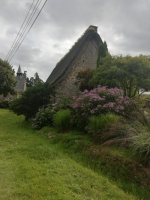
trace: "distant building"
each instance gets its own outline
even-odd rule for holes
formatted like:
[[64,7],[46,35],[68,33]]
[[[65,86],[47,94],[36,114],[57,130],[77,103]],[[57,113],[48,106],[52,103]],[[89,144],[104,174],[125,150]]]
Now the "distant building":
[[16,96],[20,96],[20,94],[26,90],[26,78],[24,74],[22,73],[20,65],[19,65],[17,73],[16,78],[18,82],[16,88],[15,86],[15,90],[16,90],[18,95]]
[[20,65],[19,64],[18,70],[16,74],[18,74],[14,77],[16,78],[18,83],[17,82],[17,86],[15,88],[16,92],[17,90],[17,95],[12,95],[10,94],[9,93],[7,97],[4,97],[2,93],[2,95],[0,95],[0,100],[4,100],[10,98],[8,99],[13,99],[19,97],[21,94],[22,93],[26,90],[26,78],[24,74],[22,73]]
[[139,89],[139,94],[146,95],[150,95],[150,91],[146,91],[146,93],[144,89]]

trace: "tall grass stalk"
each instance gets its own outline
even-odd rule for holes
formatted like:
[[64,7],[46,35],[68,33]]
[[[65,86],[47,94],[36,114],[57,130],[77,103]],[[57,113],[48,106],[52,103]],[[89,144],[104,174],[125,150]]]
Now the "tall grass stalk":
[[54,126],[58,131],[63,132],[70,130],[71,126],[71,112],[68,108],[67,110],[61,110],[57,112],[54,116],[53,120],[54,122]]
[[107,127],[110,123],[113,123],[118,121],[118,116],[115,116],[117,115],[110,113],[108,113],[104,115],[91,117],[90,120],[88,127],[87,125],[88,132],[94,134],[94,135],[96,134],[97,135],[102,134],[102,133]]

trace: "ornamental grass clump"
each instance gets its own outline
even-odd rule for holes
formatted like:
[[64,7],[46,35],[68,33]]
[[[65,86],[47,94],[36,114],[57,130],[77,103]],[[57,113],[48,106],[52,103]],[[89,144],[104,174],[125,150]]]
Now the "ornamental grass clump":
[[149,127],[144,125],[138,121],[134,121],[128,130],[128,134],[131,142],[131,146],[133,150],[133,154],[138,158],[138,160],[150,165],[150,129]]
[[100,116],[94,116],[89,119],[89,123],[87,127],[88,132],[95,136],[96,135],[102,135],[103,131],[105,131],[107,129],[108,125],[111,125],[109,124],[114,123],[118,121],[118,116],[112,113],[108,113],[104,115],[103,114]]
[[98,87],[90,91],[86,90],[83,93],[82,91],[78,97],[73,97],[74,101],[73,108],[74,118],[74,122],[75,122],[77,126],[83,129],[88,123],[89,118],[93,116],[97,116],[111,112],[111,113],[124,114],[125,111],[130,108],[131,103],[128,97],[124,97],[123,95],[123,91],[117,88],[113,88],[109,89],[105,86],[98,86]]
[[58,131],[63,132],[69,131],[71,127],[71,112],[68,108],[67,110],[61,110],[56,113],[53,118],[54,126]]

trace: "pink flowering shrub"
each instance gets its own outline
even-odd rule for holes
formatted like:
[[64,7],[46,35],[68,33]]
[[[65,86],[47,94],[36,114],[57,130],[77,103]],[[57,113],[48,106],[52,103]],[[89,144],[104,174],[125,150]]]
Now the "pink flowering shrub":
[[93,116],[98,116],[106,113],[111,112],[119,114],[123,114],[125,111],[131,104],[128,97],[124,97],[123,95],[123,91],[117,88],[113,88],[109,89],[105,86],[98,86],[98,87],[90,91],[86,90],[84,92],[80,92],[80,94],[77,98],[76,96],[73,97],[74,101],[73,106],[74,117],[74,121],[77,125],[78,126],[82,128],[85,128],[86,124],[88,123],[88,119]]

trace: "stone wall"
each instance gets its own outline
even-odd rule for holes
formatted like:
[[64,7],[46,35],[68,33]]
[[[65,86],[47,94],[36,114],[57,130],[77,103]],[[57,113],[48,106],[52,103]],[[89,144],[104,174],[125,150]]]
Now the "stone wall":
[[56,101],[61,98],[64,97],[77,95],[79,91],[79,87],[80,83],[79,82],[76,78],[79,71],[82,70],[84,71],[85,70],[89,68],[94,69],[96,69],[97,64],[98,52],[99,47],[98,44],[96,44],[94,40],[90,40],[92,41],[87,41],[82,48],[82,50],[76,59],[75,63],[73,63],[70,69],[65,78],[58,83],[55,87],[56,97]]

